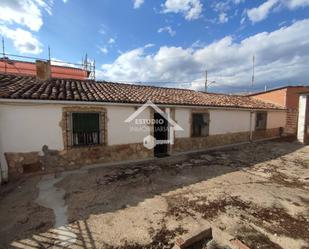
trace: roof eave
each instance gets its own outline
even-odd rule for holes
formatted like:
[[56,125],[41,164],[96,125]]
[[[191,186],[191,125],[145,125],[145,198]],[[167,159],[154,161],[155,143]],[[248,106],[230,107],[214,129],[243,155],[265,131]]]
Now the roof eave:
[[[138,102],[111,102],[105,101],[107,102],[95,101],[83,101],[61,100],[44,100],[22,99],[4,98],[0,98],[0,103],[18,103],[41,104],[46,104],[75,105],[107,105],[130,106],[137,106],[145,104],[146,103]],[[153,102],[158,106],[170,107],[191,108],[199,108],[218,109],[241,110],[249,110],[253,111],[264,110],[281,111],[285,111],[288,110],[284,108],[280,108],[254,107],[250,107],[230,106],[208,105],[185,104],[171,104],[159,103]]]

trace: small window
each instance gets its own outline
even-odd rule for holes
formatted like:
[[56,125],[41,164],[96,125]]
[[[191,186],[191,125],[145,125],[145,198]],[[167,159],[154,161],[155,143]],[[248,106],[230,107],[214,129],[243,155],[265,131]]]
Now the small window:
[[72,113],[72,119],[73,131],[72,138],[73,146],[80,146],[95,145],[100,144],[100,114],[98,113]]
[[266,129],[267,119],[267,112],[257,112],[256,115],[256,124],[255,126],[256,130],[264,130]]
[[194,113],[192,116],[192,136],[196,137],[207,136],[209,135],[209,113]]

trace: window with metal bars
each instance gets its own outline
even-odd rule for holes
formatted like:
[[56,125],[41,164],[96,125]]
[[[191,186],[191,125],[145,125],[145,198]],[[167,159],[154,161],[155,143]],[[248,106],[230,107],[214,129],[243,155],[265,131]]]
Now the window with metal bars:
[[255,129],[258,130],[265,130],[267,126],[267,112],[257,112],[256,115],[256,122]]
[[72,142],[73,146],[82,146],[97,145],[101,143],[100,132],[100,113],[72,113]]
[[192,136],[195,137],[208,136],[209,134],[209,124],[210,120],[209,117],[209,113],[196,113],[192,114]]

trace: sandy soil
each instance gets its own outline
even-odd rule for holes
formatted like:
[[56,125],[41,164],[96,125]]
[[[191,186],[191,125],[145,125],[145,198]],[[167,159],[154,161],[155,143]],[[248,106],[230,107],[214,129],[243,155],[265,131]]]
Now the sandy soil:
[[[46,180],[38,176],[29,178],[17,183],[0,188],[0,248],[98,248],[116,249],[129,248],[133,249],[146,248],[172,248],[175,237],[209,223],[215,230],[214,238],[220,243],[220,238],[227,234],[239,239],[251,248],[269,248],[302,249],[309,248],[309,146],[303,147],[295,143],[280,141],[272,141],[245,145],[222,150],[167,158],[152,162],[92,169],[84,171],[56,175],[55,191],[61,191],[61,196],[65,201],[68,225],[55,228],[55,212],[51,209],[38,205],[36,201],[39,195],[38,187]],[[64,239],[59,237],[59,231],[70,231],[69,236],[74,233],[74,238],[67,238],[68,243],[62,244]]]

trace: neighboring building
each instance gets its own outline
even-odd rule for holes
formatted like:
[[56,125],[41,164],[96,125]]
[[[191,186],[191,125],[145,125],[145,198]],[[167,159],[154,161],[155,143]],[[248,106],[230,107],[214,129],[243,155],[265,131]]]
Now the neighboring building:
[[[299,96],[300,93],[309,92],[309,86],[286,86],[262,92],[255,93],[248,96],[271,103],[282,106],[282,107],[287,109],[287,122],[285,131],[286,133],[295,135],[297,134],[298,118]],[[307,108],[307,123],[309,126],[309,108]],[[306,105],[309,106],[309,100]]]
[[[115,161],[149,158],[158,156],[162,153],[171,154],[179,152],[200,150],[217,146],[240,143],[258,139],[275,137],[279,136],[286,124],[286,112],[284,108],[249,97],[206,93],[182,89],[156,87],[85,80],[75,80],[59,78],[44,80],[39,80],[34,77],[5,74],[0,74],[0,150],[1,164],[3,177],[19,177],[24,173],[36,171],[54,172],[58,170],[72,169],[85,165]],[[150,129],[137,132],[130,130],[131,124],[124,121],[149,99],[160,108],[184,130],[175,131],[174,144],[150,150],[143,146],[143,139],[151,134],[157,139],[167,135],[154,130],[154,126],[160,123],[161,128],[168,128],[166,122],[153,124],[149,124]],[[141,119],[159,120],[158,113],[149,107],[139,115]]]
[[297,137],[298,141],[304,144],[308,144],[309,142],[309,100],[308,95],[309,97],[309,93],[308,91],[298,94],[300,95],[299,100],[299,107],[298,120],[298,124]]
[[[38,61],[34,62],[29,62],[14,60],[12,60],[8,58],[0,58],[0,73],[8,73],[12,74],[25,75],[36,76],[37,72]],[[51,65],[50,68],[51,72],[51,76],[54,78],[63,78],[78,79],[82,80],[88,78],[90,72],[87,70],[82,69],[78,68],[65,66]]]

